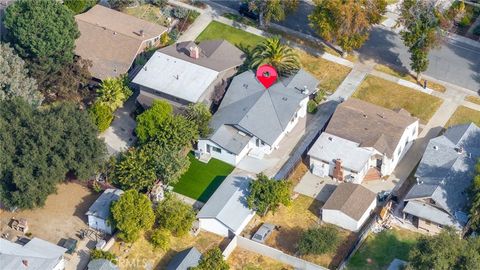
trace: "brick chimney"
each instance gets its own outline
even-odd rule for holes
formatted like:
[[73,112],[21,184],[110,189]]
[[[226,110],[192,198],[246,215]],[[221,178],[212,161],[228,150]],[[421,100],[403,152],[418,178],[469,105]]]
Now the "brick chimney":
[[336,159],[335,162],[335,164],[333,172],[333,178],[339,181],[343,181],[344,179],[342,167],[342,163],[341,159]]
[[198,46],[194,46],[189,48],[189,55],[191,58],[198,59],[199,57],[199,52],[200,54],[199,48]]

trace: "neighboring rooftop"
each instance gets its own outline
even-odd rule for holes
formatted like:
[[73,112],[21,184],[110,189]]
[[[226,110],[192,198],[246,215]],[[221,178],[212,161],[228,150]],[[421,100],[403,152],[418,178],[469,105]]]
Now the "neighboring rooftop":
[[[258,81],[254,72],[250,70],[242,73],[234,77],[226,93],[218,110],[212,118],[211,125],[214,131],[211,136],[210,139],[225,149],[233,153],[238,154],[245,146],[249,141],[242,136],[255,136],[264,142],[269,145],[273,145],[280,135],[286,128],[288,124],[294,117],[300,107],[300,102],[307,98],[309,94],[315,92],[319,81],[304,70],[300,70],[295,74],[287,78],[283,78],[267,89]],[[242,135],[238,133],[238,130],[242,131]]]
[[58,264],[62,258],[61,258],[67,249],[38,238],[34,238],[24,245],[14,243],[0,237],[0,256],[1,268],[4,270],[10,270],[27,269],[26,264],[29,270],[47,270],[54,269]]
[[432,222],[446,226],[451,226],[461,228],[465,223],[461,224],[457,219],[450,215],[448,213],[428,204],[417,201],[409,201],[403,210],[404,213],[410,214]]
[[245,176],[230,174],[222,183],[201,209],[197,215],[197,218],[212,218],[216,219],[234,232],[238,230],[242,225],[246,218],[254,213],[254,211],[248,208],[247,202],[248,190],[251,179]]
[[328,199],[322,209],[337,210],[342,212],[355,220],[359,220],[368,209],[369,207],[376,198],[376,194],[368,189],[359,184],[349,183],[340,183]]
[[435,206],[441,208],[452,216],[456,217],[461,224],[467,221],[463,218],[457,218],[465,216],[467,203],[466,189],[471,185],[474,174],[474,168],[477,160],[480,156],[480,128],[472,123],[471,124],[459,125],[450,127],[443,135],[430,140],[418,167],[415,176],[418,180],[417,184],[413,186],[406,196],[405,200],[430,198],[435,202]]
[[[231,44],[224,40],[213,40],[211,41],[204,41],[197,45],[191,41],[174,44],[156,51],[146,64],[134,78],[132,82],[164,94],[190,102],[200,102],[206,91],[218,77],[220,72],[243,65],[244,53]],[[192,50],[197,50],[198,57],[191,56]]]
[[176,254],[170,262],[167,267],[167,270],[186,270],[192,267],[194,267],[198,266],[200,260],[202,255],[195,247],[191,247]]
[[110,215],[110,209],[111,203],[119,199],[120,197],[123,193],[123,191],[119,189],[106,189],[101,195],[90,207],[86,215],[90,215],[106,220]]
[[135,58],[140,51],[143,42],[157,37],[168,30],[165,27],[145,21],[100,5],[96,5],[86,12],[75,16],[76,21],[81,35],[76,41],[76,46],[75,53],[83,58],[92,61],[92,66],[89,70],[94,78],[103,79],[110,77],[116,77],[127,72]]
[[111,262],[109,260],[103,259],[94,259],[89,262],[87,268],[89,270],[119,270],[119,268]]
[[395,258],[390,264],[387,270],[403,270],[404,268],[407,264],[407,262],[399,259]]
[[315,142],[307,154],[312,157],[324,161],[322,162],[330,163],[337,159],[342,160],[342,167],[346,168],[355,172],[360,172],[368,162],[373,152],[361,147],[360,148],[358,143],[354,142],[323,132]]
[[412,117],[405,109],[391,110],[354,98],[350,98],[339,105],[333,115],[327,127],[326,132],[351,141],[358,143],[360,147],[371,147],[391,158],[392,158],[395,150],[406,128],[419,119]]

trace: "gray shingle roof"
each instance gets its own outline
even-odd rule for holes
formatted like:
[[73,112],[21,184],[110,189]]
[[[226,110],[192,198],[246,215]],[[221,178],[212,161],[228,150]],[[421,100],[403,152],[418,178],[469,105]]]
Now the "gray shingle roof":
[[106,220],[110,215],[110,206],[112,202],[118,200],[123,192],[122,190],[118,189],[106,189],[102,194],[90,207],[86,214],[86,215],[90,215]]
[[415,175],[419,179],[419,184],[414,185],[406,196],[405,200],[410,200],[422,198],[430,198],[435,201],[435,205],[441,208],[453,216],[462,214],[458,212],[464,212],[467,202],[466,190],[471,184],[474,174],[474,167],[478,158],[480,157],[480,128],[472,123],[470,124],[453,126],[446,131],[444,135],[430,140]]
[[89,270],[119,270],[119,268],[111,262],[109,260],[103,259],[94,259],[89,262],[87,268]]
[[182,251],[175,255],[168,265],[166,270],[187,270],[191,267],[195,267],[198,266],[200,260],[202,255],[194,246],[190,248]]
[[454,218],[446,212],[432,206],[428,204],[417,201],[409,201],[402,212],[413,215],[433,222],[439,224],[446,226],[453,226],[459,228],[461,227],[460,223]]
[[248,208],[246,200],[251,179],[245,176],[230,174],[222,183],[201,209],[197,215],[197,218],[214,218],[221,222],[233,232],[237,231],[248,216],[252,215],[254,211]]
[[218,111],[215,114],[212,119],[211,125],[214,131],[210,139],[223,147],[229,151],[234,153],[238,151],[238,148],[222,145],[222,142],[215,140],[219,137],[215,132],[225,132],[220,129],[223,125],[228,125],[243,131],[248,134],[256,137],[271,146],[284,130],[299,108],[301,101],[308,97],[302,91],[305,87],[312,93],[316,88],[319,82],[314,77],[303,70],[288,78],[279,81],[267,89],[258,81],[253,71],[249,70],[240,74],[233,79],[223,99]]
[[365,187],[359,184],[349,183],[340,183],[336,188],[322,208],[323,209],[333,210],[337,210],[342,212],[354,219],[358,221],[368,209],[371,204],[376,200],[376,194]]

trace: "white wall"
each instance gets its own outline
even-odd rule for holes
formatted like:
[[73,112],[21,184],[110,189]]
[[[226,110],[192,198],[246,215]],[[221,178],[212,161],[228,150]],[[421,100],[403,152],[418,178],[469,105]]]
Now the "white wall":
[[62,255],[62,259],[59,262],[52,270],[64,270],[65,268],[65,260]]
[[363,224],[368,218],[376,206],[376,200],[375,198],[369,207],[358,221],[338,210],[322,209],[322,219],[324,222],[333,224],[345,229],[356,232],[361,228]]
[[104,232],[108,234],[112,234],[112,228],[111,226],[107,224],[107,221],[91,215],[89,215],[88,218],[88,223],[91,228]]
[[206,231],[214,233],[221,236],[228,237],[229,235],[229,229],[223,224],[217,220],[213,218],[203,218],[199,219],[199,228]]
[[[310,168],[313,174],[318,175],[316,176],[324,177],[328,176],[333,177],[333,173],[335,165],[336,164],[332,161],[328,163],[310,156]],[[346,181],[349,176],[353,178],[349,182],[360,184],[369,169],[368,162],[360,172],[354,172],[348,169],[343,168],[344,178]]]
[[417,121],[406,128],[400,139],[398,144],[395,149],[393,156],[393,160],[385,156],[383,160],[382,169],[382,175],[390,175],[401,160],[408,151],[413,144],[415,139],[417,139],[418,135],[418,121]]

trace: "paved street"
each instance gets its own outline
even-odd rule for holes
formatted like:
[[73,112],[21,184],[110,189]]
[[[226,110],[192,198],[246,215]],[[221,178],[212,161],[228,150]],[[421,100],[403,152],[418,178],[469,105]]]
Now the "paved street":
[[[480,90],[480,48],[468,44],[464,42],[447,39],[444,44],[437,49],[433,50],[430,55],[430,64],[429,68],[426,72],[427,75],[471,90],[476,92]],[[372,31],[369,39],[366,43],[359,51],[362,60],[372,59],[384,63],[394,64],[400,67],[407,68],[409,65],[409,55],[398,34],[382,26],[377,26]],[[285,21],[277,23],[299,32],[316,36],[314,32],[308,25],[308,21],[307,17],[313,8],[312,4],[305,0],[300,2],[298,10],[294,13],[288,16]],[[230,0],[211,0],[211,1],[228,7],[237,10],[239,5],[240,1]]]

